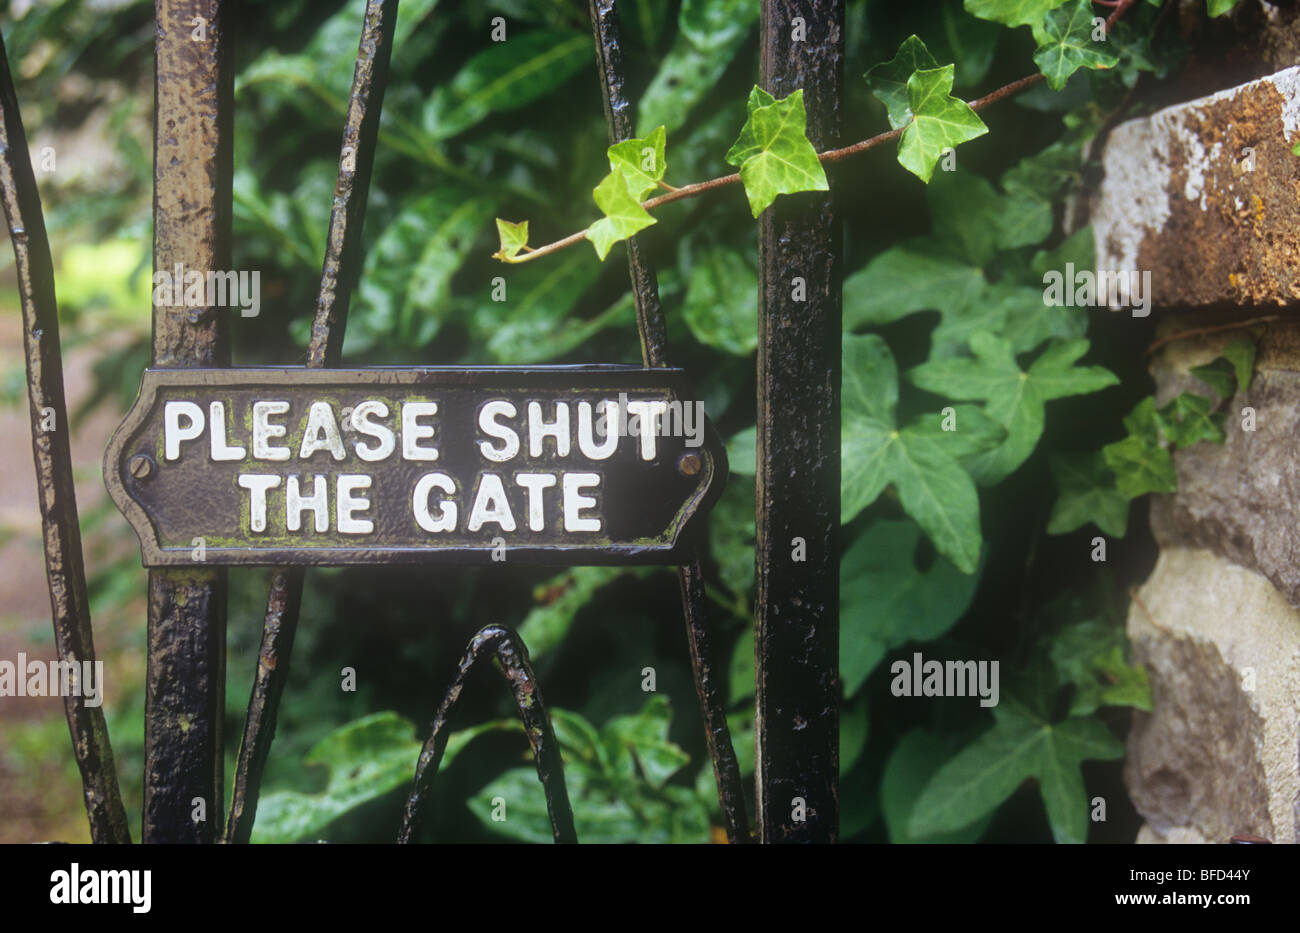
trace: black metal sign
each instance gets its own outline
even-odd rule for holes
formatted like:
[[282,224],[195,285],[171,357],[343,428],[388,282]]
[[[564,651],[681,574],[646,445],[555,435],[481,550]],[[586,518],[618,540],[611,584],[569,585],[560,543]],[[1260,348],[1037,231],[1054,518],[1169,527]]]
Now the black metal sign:
[[197,564],[351,564],[407,562],[679,563],[689,535],[720,492],[726,476],[726,454],[700,403],[685,397],[681,370],[616,366],[532,367],[339,369],[277,368],[146,370],[139,398],[108,446],[103,470],[110,495],[138,533],[146,567]]

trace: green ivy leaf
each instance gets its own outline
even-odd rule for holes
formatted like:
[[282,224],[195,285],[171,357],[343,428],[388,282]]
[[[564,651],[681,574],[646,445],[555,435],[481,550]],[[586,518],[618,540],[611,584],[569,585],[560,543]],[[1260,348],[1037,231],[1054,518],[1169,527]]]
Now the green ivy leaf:
[[894,58],[871,68],[864,76],[874,95],[886,108],[889,122],[892,128],[897,129],[910,123],[913,116],[908,97],[907,83],[914,71],[938,68],[939,64],[920,39],[915,35],[911,35],[901,44]]
[[757,271],[747,254],[735,249],[718,246],[704,249],[693,258],[682,314],[693,335],[703,343],[732,354],[745,357],[757,348]]
[[1072,364],[1088,350],[1088,340],[1054,341],[1025,372],[1021,371],[1009,341],[986,333],[978,333],[969,341],[977,359],[930,360],[909,372],[910,381],[928,391],[962,400],[985,400],[987,413],[1007,429],[1008,439],[994,451],[976,456],[972,464],[973,475],[983,484],[994,484],[1009,475],[1029,457],[1041,436],[1045,421],[1045,402],[1058,398],[1094,392],[1119,382],[1113,374],[1101,367],[1076,367]]
[[867,325],[887,324],[914,312],[929,309],[959,313],[969,307],[985,284],[980,270],[936,247],[930,239],[924,238],[892,247],[877,255],[862,269],[850,276],[844,283],[844,328],[851,330]]
[[802,88],[778,101],[760,88],[754,86],[748,104],[748,118],[738,138],[726,155],[727,163],[738,167],[753,216],[757,217],[778,195],[809,191],[828,190],[828,183],[815,149],[806,136],[806,118]]
[[1105,534],[1121,539],[1126,535],[1129,506],[1128,498],[1119,492],[1115,484],[1115,478],[1100,452],[1095,451],[1085,456],[1066,457],[1054,456],[1051,462],[1051,468],[1058,490],[1058,496],[1047,524],[1047,533],[1054,535],[1069,533],[1091,522]]
[[949,740],[924,730],[915,729],[903,736],[894,747],[881,779],[881,804],[889,834],[889,842],[898,844],[931,843],[969,844],[978,841],[992,820],[991,813],[956,831],[924,837],[915,836],[908,829],[915,810],[915,805],[922,791],[942,765],[952,757]]
[[897,369],[885,341],[874,335],[844,337],[842,444],[842,522],[849,522],[890,484],[895,486],[904,510],[927,532],[939,552],[950,558],[963,573],[975,573],[982,540],[979,524],[979,501],[974,485],[949,446],[926,428],[914,424],[900,431],[894,425],[897,397]]
[[1212,405],[1211,400],[1203,396],[1190,393],[1182,393],[1157,412],[1157,420],[1164,436],[1179,449],[1201,441],[1223,444],[1226,438],[1223,428],[1224,414],[1211,412]]
[[1074,684],[1075,690],[1068,716],[1088,716],[1103,706],[1128,706],[1148,711],[1152,709],[1152,696],[1146,672],[1142,667],[1129,665],[1124,658],[1126,643],[1123,626],[1096,619],[1090,619],[1066,626],[1053,636],[1049,655],[1061,684]]
[[1207,8],[1210,17],[1214,18],[1230,12],[1236,6],[1237,0],[1207,0]]
[[641,205],[639,193],[632,186],[638,184],[621,171],[611,171],[593,191],[593,198],[605,216],[591,224],[586,232],[586,238],[592,243],[599,259],[603,261],[614,244],[657,222]]
[[1168,450],[1160,446],[1151,444],[1140,437],[1132,435],[1103,448],[1103,455],[1107,464],[1116,475],[1118,488],[1121,493],[1131,499],[1149,492],[1175,492],[1177,488],[1176,474],[1171,456]]
[[855,696],[882,658],[893,649],[913,641],[930,641],[946,633],[966,611],[978,583],[978,574],[962,574],[951,561],[938,556],[924,572],[917,568],[915,558],[921,531],[912,521],[878,521],[856,540],[841,559],[840,627],[840,675],[845,697]]
[[664,176],[666,165],[666,129],[662,125],[643,138],[632,138],[608,147],[607,154],[611,171],[624,174],[628,182],[628,189],[640,200],[657,187]]
[[1190,373],[1205,383],[1222,399],[1229,399],[1233,396],[1235,389],[1235,369],[1231,362],[1224,357],[1220,357],[1208,364],[1190,369]]
[[967,103],[951,95],[955,67],[949,65],[940,68],[915,71],[907,82],[908,102],[914,116],[901,137],[898,153],[898,162],[926,183],[930,181],[934,168],[946,149],[986,134],[989,130]]
[[1014,700],[1004,699],[994,710],[995,726],[945,764],[923,790],[914,807],[908,830],[914,836],[930,836],[962,829],[992,812],[1028,778],[1037,779],[1054,839],[1059,843],[1081,843],[1086,842],[1089,810],[1080,767],[1083,760],[1110,760],[1122,757],[1124,747],[1099,720],[1076,717],[1055,724],[1042,719]]
[[996,22],[1012,27],[1027,25],[1035,26],[1042,22],[1047,13],[1068,0],[965,0],[964,5],[966,11],[979,18]]
[[496,222],[500,243],[500,249],[492,257],[507,261],[515,258],[521,250],[527,246],[528,236],[528,220],[517,223],[512,223],[497,217]]
[[1252,340],[1242,339],[1229,344],[1222,350],[1222,356],[1228,360],[1234,367],[1238,387],[1242,392],[1248,389],[1252,381],[1254,364],[1256,353],[1256,345]]
[[1049,12],[1040,27],[1035,26],[1035,36],[1039,46],[1033,57],[1052,90],[1062,91],[1069,77],[1082,67],[1094,70],[1106,70],[1118,64],[1118,57],[1093,40],[1093,14],[1090,0],[1073,0],[1072,5]]

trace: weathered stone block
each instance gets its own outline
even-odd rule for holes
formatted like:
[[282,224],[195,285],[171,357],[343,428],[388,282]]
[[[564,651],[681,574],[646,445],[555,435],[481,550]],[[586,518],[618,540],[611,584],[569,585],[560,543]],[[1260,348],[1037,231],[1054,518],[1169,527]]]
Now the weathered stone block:
[[1300,159],[1291,150],[1300,139],[1300,66],[1120,125],[1111,133],[1103,154],[1105,177],[1091,210],[1099,271],[1150,271],[1156,305],[1283,305],[1300,302]]
[[1136,661],[1147,666],[1153,688],[1154,712],[1135,714],[1125,767],[1126,784],[1135,806],[1149,824],[1139,836],[1139,841],[1191,841],[1199,836],[1211,842],[1225,842],[1236,833],[1253,833],[1283,844],[1297,841],[1300,824],[1300,616],[1265,577],[1203,549],[1165,548],[1129,611],[1128,632]]

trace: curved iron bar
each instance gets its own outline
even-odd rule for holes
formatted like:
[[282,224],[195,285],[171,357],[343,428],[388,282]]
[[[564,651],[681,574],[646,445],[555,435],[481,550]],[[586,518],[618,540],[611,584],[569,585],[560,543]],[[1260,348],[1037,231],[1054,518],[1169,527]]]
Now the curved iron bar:
[[[697,557],[678,568],[686,631],[695,685],[728,839],[732,844],[750,842],[742,780],[727,721],[724,695],[715,676],[701,564]],[[634,133],[630,103],[625,95],[619,23],[614,0],[589,0],[589,11],[595,39],[605,115],[611,145],[632,137]],[[627,240],[627,253],[643,359],[646,366],[667,367],[666,328],[655,271],[643,255],[636,237]]]
[[448,740],[447,720],[464,687],[468,675],[481,658],[494,653],[511,685],[518,711],[523,722],[546,798],[555,841],[560,844],[578,842],[566,788],[560,751],[524,644],[517,634],[506,626],[493,624],[485,627],[473,636],[434,719],[430,736],[422,748],[397,841],[402,844],[410,843],[421,823],[421,810],[429,796]]
[[[335,366],[339,362],[350,298],[360,271],[362,230],[399,0],[368,0],[363,25],[340,154],[339,170],[309,348],[307,366]],[[298,621],[304,575],[303,568],[287,567],[273,569],[255,680],[251,693],[224,841],[231,843],[247,842],[251,837],[262,776],[274,736],[278,707],[287,679],[291,652]]]
[[[46,570],[58,660],[79,665],[96,660],[70,454],[70,429],[64,392],[61,351],[52,260],[40,201],[4,43],[0,38],[0,192],[14,251],[22,312],[33,449],[42,521]],[[64,695],[64,707],[83,786],[83,795],[93,842],[131,843],[103,708],[86,706],[82,688],[74,695]],[[84,667],[78,666],[74,682],[80,689]],[[97,685],[102,698],[103,680]]]

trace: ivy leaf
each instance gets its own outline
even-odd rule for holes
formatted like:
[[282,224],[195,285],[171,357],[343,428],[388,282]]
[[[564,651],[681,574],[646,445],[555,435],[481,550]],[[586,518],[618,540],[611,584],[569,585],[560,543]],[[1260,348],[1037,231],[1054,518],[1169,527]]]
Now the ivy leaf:
[[492,257],[507,262],[516,257],[521,250],[527,246],[528,236],[528,220],[517,223],[513,223],[497,218],[496,222],[500,243],[500,248]]
[[1207,7],[1209,16],[1213,18],[1217,17],[1229,12],[1236,6],[1237,0],[1207,0]]
[[995,726],[941,767],[917,799],[908,828],[913,836],[929,836],[959,830],[992,812],[1028,778],[1037,778],[1054,839],[1059,843],[1084,843],[1087,837],[1089,809],[1080,767],[1083,760],[1112,760],[1123,756],[1123,746],[1098,719],[1074,717],[1058,723],[1047,722],[1014,700],[1004,699],[994,710]]
[[1067,0],[965,0],[964,5],[966,11],[978,18],[1002,23],[1011,27],[1026,25],[1035,26],[1042,22],[1047,13],[1063,4]]
[[1146,442],[1143,438],[1132,435],[1103,448],[1103,455],[1107,464],[1117,477],[1117,487],[1121,493],[1131,499],[1149,492],[1175,492],[1177,488],[1176,474],[1170,453],[1163,447]]
[[912,521],[878,521],[856,540],[841,559],[840,630],[840,676],[846,698],[855,695],[879,663],[891,650],[912,641],[930,641],[946,633],[964,613],[975,591],[979,576],[962,574],[949,559],[937,557],[924,572],[916,568],[916,550],[922,532]]
[[757,347],[757,271],[749,259],[749,254],[733,249],[718,246],[703,250],[693,259],[684,302],[683,316],[693,335],[703,343],[728,353],[745,357]]
[[1034,450],[1045,424],[1045,402],[1059,398],[1098,391],[1119,382],[1113,374],[1100,367],[1077,367],[1072,364],[1088,350],[1087,340],[1054,341],[1024,373],[1017,364],[1010,342],[988,333],[977,333],[969,343],[977,359],[932,360],[913,369],[908,376],[919,387],[946,397],[967,400],[985,399],[987,413],[1007,429],[1008,439],[996,450],[976,456],[971,463],[973,476],[983,485],[999,482],[1022,464]]
[[1097,619],[1090,619],[1063,627],[1052,639],[1049,656],[1061,684],[1074,684],[1075,690],[1068,716],[1088,716],[1102,706],[1129,706],[1147,711],[1152,709],[1152,696],[1146,672],[1142,667],[1129,665],[1124,659],[1125,639],[1123,627]]
[[1233,396],[1235,388],[1234,380],[1236,371],[1232,363],[1223,357],[1219,357],[1207,365],[1190,368],[1190,373],[1205,383],[1222,399],[1229,399]]
[[1058,496],[1047,524],[1047,533],[1054,535],[1069,533],[1091,522],[1105,534],[1122,539],[1126,534],[1130,500],[1117,490],[1114,476],[1107,466],[1101,452],[1095,451],[1085,456],[1068,458],[1055,455],[1051,462],[1051,468],[1058,490]]
[[760,88],[754,86],[748,104],[748,118],[738,138],[726,155],[727,163],[738,167],[753,216],[757,217],[779,195],[805,191],[828,190],[828,183],[815,149],[806,136],[806,115],[801,88],[779,101]]
[[610,172],[593,191],[593,198],[605,215],[586,230],[586,237],[592,243],[600,260],[604,260],[613,244],[626,239],[658,221],[641,206],[639,194],[630,186],[634,184],[621,170]]
[[967,103],[951,95],[955,66],[950,65],[940,68],[915,71],[907,82],[908,102],[914,116],[901,137],[897,161],[928,184],[935,166],[945,150],[985,134],[989,131],[983,122]]
[[929,238],[923,238],[890,248],[876,256],[862,269],[850,276],[844,283],[844,326],[847,331],[863,326],[890,323],[914,312],[929,309],[959,313],[969,306],[984,285],[984,278],[979,269],[937,248]]
[[939,64],[919,38],[911,34],[900,46],[894,58],[871,68],[864,76],[874,95],[886,108],[889,122],[892,128],[897,129],[910,123],[913,116],[908,98],[907,83],[914,71],[938,68]]
[[924,427],[913,425],[900,431],[894,426],[897,397],[897,369],[887,345],[876,335],[844,337],[842,445],[842,522],[847,523],[874,501],[887,486],[894,485],[904,510],[927,532],[938,551],[948,557],[964,574],[975,572],[982,540],[979,524],[979,501],[973,482],[947,446]]
[[1232,363],[1234,368],[1238,386],[1241,391],[1248,389],[1252,381],[1256,347],[1254,342],[1242,338],[1229,344],[1222,350],[1222,356]]
[[967,844],[977,842],[991,822],[992,813],[957,831],[926,837],[915,836],[908,830],[919,794],[942,765],[952,757],[951,738],[915,728],[902,737],[895,746],[881,778],[881,804],[891,843],[936,843]]
[[1182,393],[1157,412],[1157,420],[1164,435],[1170,442],[1180,449],[1200,441],[1208,441],[1221,444],[1226,440],[1223,428],[1224,414],[1211,412],[1211,399],[1191,393]]
[[1062,91],[1071,75],[1081,67],[1096,70],[1108,69],[1118,64],[1118,57],[1092,39],[1094,27],[1091,0],[1073,0],[1072,5],[1049,12],[1040,27],[1035,26],[1035,36],[1039,44],[1033,58],[1053,90]]
[[1123,424],[1130,435],[1140,438],[1147,444],[1155,446],[1160,444],[1160,424],[1153,397],[1149,396],[1140,401],[1123,420]]
[[627,179],[629,189],[638,200],[657,187],[664,176],[666,165],[666,129],[662,125],[643,138],[632,138],[608,147],[607,154],[611,170],[616,173],[621,172]]

